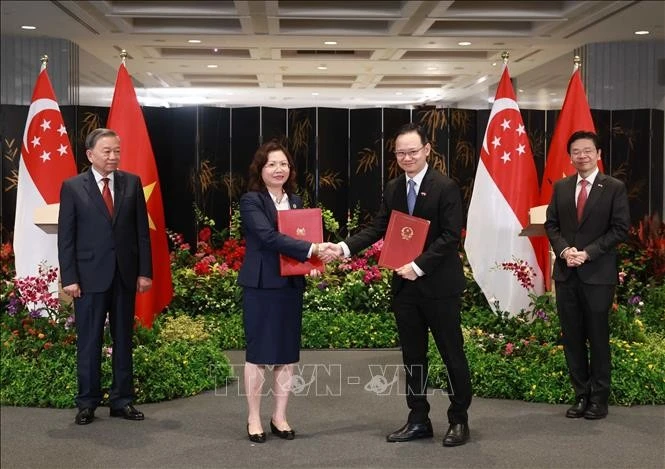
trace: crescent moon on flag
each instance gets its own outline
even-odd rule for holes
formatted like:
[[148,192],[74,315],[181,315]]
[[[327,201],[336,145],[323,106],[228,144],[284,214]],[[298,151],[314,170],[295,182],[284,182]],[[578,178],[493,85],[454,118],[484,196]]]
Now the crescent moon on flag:
[[490,154],[487,146],[487,130],[490,126],[495,115],[505,110],[513,109],[519,112],[519,108],[515,100],[510,98],[501,98],[494,101],[488,121],[487,127],[483,141],[482,147],[486,154]]
[[24,132],[23,140],[23,144],[26,149],[29,149],[27,142],[27,135],[32,122],[34,116],[45,110],[54,110],[59,111],[59,108],[56,102],[52,99],[41,98],[31,103],[28,114],[26,122],[27,122]]

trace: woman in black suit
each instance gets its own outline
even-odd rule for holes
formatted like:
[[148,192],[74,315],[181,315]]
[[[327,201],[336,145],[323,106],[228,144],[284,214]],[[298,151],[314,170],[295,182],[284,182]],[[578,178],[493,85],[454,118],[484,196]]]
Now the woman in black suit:
[[[244,260],[237,279],[243,290],[243,317],[247,345],[244,377],[248,406],[248,417],[247,432],[251,442],[263,443],[266,438],[260,419],[260,405],[266,365],[274,366],[274,381],[272,390],[275,397],[275,403],[270,424],[272,433],[284,439],[294,439],[295,433],[287,423],[286,412],[293,371],[293,364],[299,361],[302,310],[305,281],[303,276],[282,277],[279,273],[279,255],[283,254],[301,261],[319,253],[319,245],[290,237],[277,231],[277,211],[302,208],[302,199],[294,193],[296,175],[292,159],[285,147],[274,141],[262,145],[256,152],[249,170],[248,192],[240,198],[240,208],[243,232],[246,242],[246,251]],[[319,272],[314,270],[310,275],[315,275]]]

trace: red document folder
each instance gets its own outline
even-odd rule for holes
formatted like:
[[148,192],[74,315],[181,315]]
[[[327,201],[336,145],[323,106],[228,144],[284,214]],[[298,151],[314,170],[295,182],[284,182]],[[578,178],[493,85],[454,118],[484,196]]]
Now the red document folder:
[[[323,240],[322,213],[320,208],[311,208],[307,209],[299,209],[277,210],[277,223],[279,232],[294,238],[300,239],[314,243],[321,243]],[[283,276],[302,275],[309,274],[312,269],[324,270],[323,262],[318,258],[313,256],[305,262],[301,262],[285,255],[280,254],[280,274]]]
[[410,215],[393,209],[384,238],[384,243],[378,263],[380,266],[395,269],[411,262],[422,253],[431,221]]

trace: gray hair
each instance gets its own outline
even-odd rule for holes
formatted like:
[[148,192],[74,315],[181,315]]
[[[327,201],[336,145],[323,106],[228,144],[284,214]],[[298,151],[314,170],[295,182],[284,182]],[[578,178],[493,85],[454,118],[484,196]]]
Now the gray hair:
[[113,130],[105,128],[97,128],[89,133],[86,138],[85,143],[86,150],[90,150],[94,148],[99,139],[105,137],[114,137],[119,138],[118,134]]

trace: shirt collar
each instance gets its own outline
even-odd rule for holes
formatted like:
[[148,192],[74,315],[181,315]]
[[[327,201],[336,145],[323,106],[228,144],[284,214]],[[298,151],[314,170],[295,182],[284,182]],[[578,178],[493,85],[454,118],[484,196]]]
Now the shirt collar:
[[412,178],[405,174],[407,185],[408,187],[408,183],[409,179],[413,179],[418,189],[421,185],[422,181],[428,169],[428,164],[425,164],[425,165],[421,171]]
[[[104,178],[95,168],[91,166],[91,170],[95,178],[96,184],[100,184],[102,179]],[[109,179],[109,183],[111,186],[114,180],[114,173],[112,172],[105,176]]]
[[579,185],[580,181],[584,179],[589,183],[589,186],[592,186],[595,180],[595,179],[599,172],[599,168],[597,166],[594,171],[587,177],[583,179],[578,172],[576,184]]

